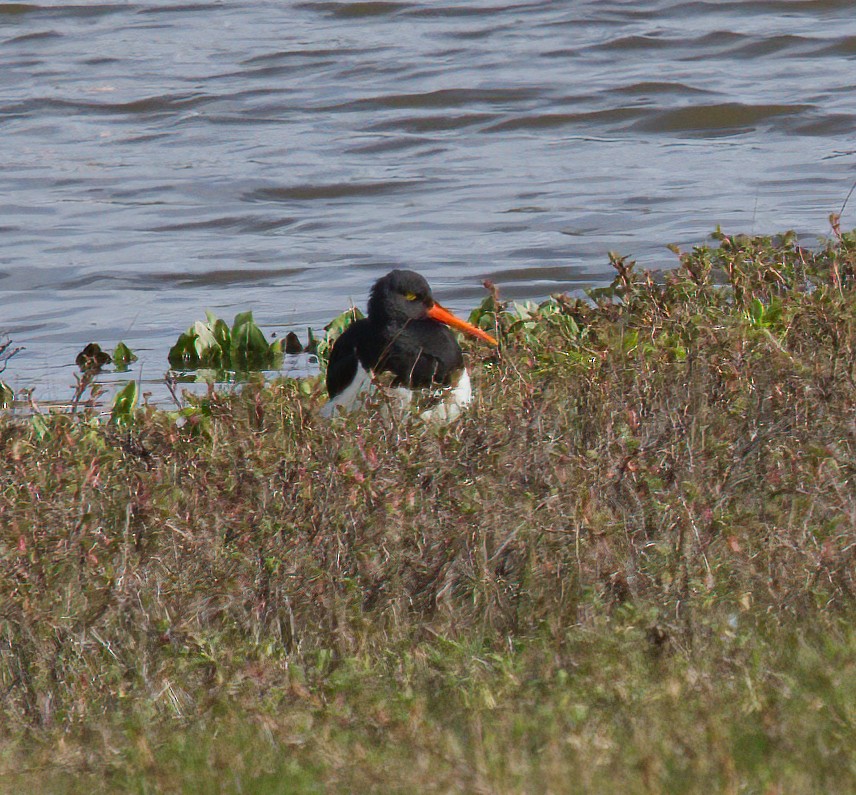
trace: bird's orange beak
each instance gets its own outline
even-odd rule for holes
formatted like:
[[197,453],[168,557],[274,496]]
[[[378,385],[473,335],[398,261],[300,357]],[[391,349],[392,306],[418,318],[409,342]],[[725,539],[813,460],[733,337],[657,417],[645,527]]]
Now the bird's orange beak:
[[459,318],[435,302],[427,312],[428,316],[433,319],[478,338],[493,345],[498,345],[497,340],[492,336],[481,329]]

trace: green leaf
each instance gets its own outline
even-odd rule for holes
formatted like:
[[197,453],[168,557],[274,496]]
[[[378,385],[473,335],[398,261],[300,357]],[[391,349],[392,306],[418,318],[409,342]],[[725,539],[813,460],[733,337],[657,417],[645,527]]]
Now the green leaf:
[[11,387],[4,382],[0,381],[0,407],[6,408],[12,404],[14,397],[14,393]]
[[213,335],[219,346],[222,351],[228,351],[231,346],[231,333],[229,328],[225,321],[221,319],[216,319],[211,326]]
[[138,399],[138,387],[136,381],[129,381],[115,396],[112,405],[111,420],[118,425],[131,425],[134,421],[134,415]]
[[639,339],[639,334],[637,330],[629,330],[625,332],[622,341],[622,348],[624,352],[628,353],[633,351],[637,347]]
[[334,318],[325,328],[328,339],[337,337],[349,326],[354,322],[364,317],[363,313],[355,307],[347,310]]
[[364,315],[358,308],[352,307],[334,318],[325,327],[325,336],[316,343],[316,339],[310,328],[309,335],[309,344],[306,350],[313,350],[311,346],[315,343],[314,351],[321,361],[325,362],[335,341],[347,327],[357,320],[363,319]]
[[205,362],[220,361],[223,351],[223,349],[214,333],[213,326],[198,320],[191,329],[195,332],[194,346],[201,361]]
[[271,354],[270,347],[263,333],[254,321],[251,312],[247,312],[236,315],[232,330],[232,336],[230,353],[232,366],[236,369],[265,369],[271,361]]
[[760,299],[756,297],[752,301],[749,307],[749,319],[752,324],[756,326],[761,326],[762,324],[764,313],[764,306]]
[[782,303],[781,299],[774,297],[770,302],[769,306],[765,310],[765,320],[767,325],[770,326],[774,325],[781,320],[783,312]]
[[50,433],[45,418],[39,414],[34,414],[31,419],[31,424],[36,435],[39,440],[43,441],[50,436]]
[[194,344],[196,336],[192,327],[189,331],[180,335],[177,341],[168,352],[168,360],[170,365],[177,369],[195,369],[199,364],[199,355]]
[[129,364],[138,359],[135,353],[123,342],[119,342],[113,351],[112,358],[114,364],[119,371],[127,370]]

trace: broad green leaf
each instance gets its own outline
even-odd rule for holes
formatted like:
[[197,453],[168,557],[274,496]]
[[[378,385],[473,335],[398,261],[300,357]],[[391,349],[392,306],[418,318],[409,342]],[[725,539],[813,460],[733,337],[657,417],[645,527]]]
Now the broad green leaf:
[[112,358],[114,364],[119,370],[126,369],[130,362],[136,361],[138,357],[124,342],[119,342],[113,351]]
[[178,369],[191,369],[199,365],[199,356],[194,344],[195,336],[192,328],[188,331],[180,335],[176,343],[173,345],[168,354],[168,360],[170,365]]

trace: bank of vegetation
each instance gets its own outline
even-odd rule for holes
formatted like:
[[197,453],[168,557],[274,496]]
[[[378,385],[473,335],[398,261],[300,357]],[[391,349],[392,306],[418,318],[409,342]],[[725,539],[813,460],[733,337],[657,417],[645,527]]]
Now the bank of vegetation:
[[856,791],[856,486],[856,235],[836,230],[829,243],[808,251],[790,235],[772,238],[717,235],[711,246],[680,254],[677,268],[654,277],[616,256],[614,285],[582,299],[559,295],[538,306],[508,307],[492,293],[472,317],[501,338],[500,352],[467,347],[478,397],[473,409],[452,426],[427,425],[374,404],[334,423],[318,418],[323,388],[290,381],[249,384],[236,394],[211,393],[178,412],[142,406],[111,423],[89,410],[0,419],[0,792],[664,792],[807,793]]

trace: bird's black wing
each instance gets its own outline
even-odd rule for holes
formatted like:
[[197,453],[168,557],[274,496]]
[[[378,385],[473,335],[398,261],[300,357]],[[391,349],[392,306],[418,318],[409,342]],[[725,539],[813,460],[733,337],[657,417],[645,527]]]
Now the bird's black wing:
[[326,375],[326,383],[328,394],[331,399],[342,392],[355,379],[359,362],[359,354],[356,342],[365,334],[365,327],[369,322],[364,319],[353,322],[338,338],[334,344],[328,360]]

